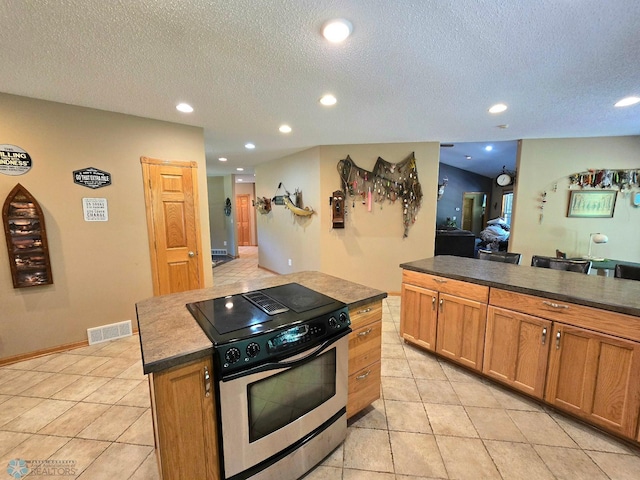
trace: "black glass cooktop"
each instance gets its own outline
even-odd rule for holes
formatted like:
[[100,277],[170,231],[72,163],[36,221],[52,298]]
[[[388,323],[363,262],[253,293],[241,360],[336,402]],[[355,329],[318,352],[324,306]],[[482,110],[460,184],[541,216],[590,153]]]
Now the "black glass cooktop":
[[296,283],[291,283],[283,285],[246,293],[186,304],[189,310],[212,341],[217,344],[252,336],[292,324],[299,323],[344,307],[344,303]]

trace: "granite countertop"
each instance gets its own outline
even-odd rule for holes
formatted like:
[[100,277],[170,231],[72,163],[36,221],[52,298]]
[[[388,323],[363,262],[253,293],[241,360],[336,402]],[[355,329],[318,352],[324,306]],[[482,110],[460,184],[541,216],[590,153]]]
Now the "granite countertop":
[[288,283],[298,283],[345,303],[352,308],[387,297],[385,292],[319,272],[307,271],[197,290],[149,298],[141,301],[136,304],[144,373],[156,372],[213,354],[213,345],[186,307],[187,303],[199,301],[276,286]]
[[636,281],[596,275],[591,275],[534,267],[526,265],[518,265],[452,256],[439,256],[400,264],[401,268],[418,272],[431,274],[511,291],[554,299],[640,317],[640,282]]

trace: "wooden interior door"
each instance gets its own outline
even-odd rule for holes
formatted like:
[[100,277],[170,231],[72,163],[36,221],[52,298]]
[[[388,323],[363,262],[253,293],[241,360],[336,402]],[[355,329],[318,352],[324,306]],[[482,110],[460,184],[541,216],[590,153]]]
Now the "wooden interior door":
[[247,194],[236,195],[237,226],[238,234],[238,246],[247,246],[251,245],[249,208],[249,195]]
[[473,227],[473,213],[475,200],[474,198],[465,196],[463,199],[463,206],[462,223],[461,221],[462,229],[465,230],[472,231]]
[[200,255],[201,247],[197,189],[197,164],[193,162],[170,162],[141,157],[142,164],[153,281],[154,295],[161,295],[201,288],[204,282],[203,270]]

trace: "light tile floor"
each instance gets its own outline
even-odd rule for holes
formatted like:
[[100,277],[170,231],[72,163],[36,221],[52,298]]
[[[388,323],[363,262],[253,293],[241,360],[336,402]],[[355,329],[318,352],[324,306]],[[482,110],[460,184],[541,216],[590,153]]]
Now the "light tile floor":
[[[382,398],[350,420],[346,442],[306,476],[304,480],[330,480],[509,479],[611,479],[640,479],[640,450],[568,418],[402,342],[398,334],[400,313],[400,297],[389,297],[383,303]],[[154,449],[147,380],[142,371],[138,337],[133,337],[36,358],[0,368],[0,479],[10,479],[6,468],[11,459],[74,461],[75,473],[68,475],[28,475],[28,479],[135,480],[158,480]],[[257,248],[241,247],[239,258],[214,268],[214,284],[219,285],[275,274],[257,268]]]

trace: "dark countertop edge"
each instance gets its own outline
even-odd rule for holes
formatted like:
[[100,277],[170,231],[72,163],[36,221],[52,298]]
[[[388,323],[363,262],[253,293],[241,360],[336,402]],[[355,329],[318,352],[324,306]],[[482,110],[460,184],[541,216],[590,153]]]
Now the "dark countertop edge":
[[147,364],[143,363],[143,370],[144,374],[156,373],[165,371],[171,368],[186,364],[192,361],[213,356],[213,343],[211,347],[167,358]]
[[436,269],[430,269],[427,267],[418,267],[409,263],[403,263],[399,265],[402,269],[407,270],[435,275],[476,284],[534,296],[543,296],[547,298],[564,302],[570,302],[576,304],[633,316],[640,317],[640,310],[628,306],[610,303],[604,303],[591,300],[590,299],[564,295],[559,293],[545,290],[533,289],[509,284],[486,280],[458,274],[446,272]]

